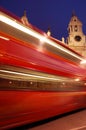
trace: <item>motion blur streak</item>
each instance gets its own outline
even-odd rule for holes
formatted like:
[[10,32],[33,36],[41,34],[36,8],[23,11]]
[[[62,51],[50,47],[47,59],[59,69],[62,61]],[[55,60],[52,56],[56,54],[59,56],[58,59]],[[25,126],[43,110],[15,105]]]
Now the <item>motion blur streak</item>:
[[60,41],[53,38],[37,28],[30,24],[24,26],[20,18],[17,19],[13,14],[13,16],[9,14],[5,11],[1,9],[0,16],[0,129],[8,129],[34,122],[41,120],[61,114],[82,108],[86,108],[86,67],[82,64],[86,59],[74,51],[69,48]]

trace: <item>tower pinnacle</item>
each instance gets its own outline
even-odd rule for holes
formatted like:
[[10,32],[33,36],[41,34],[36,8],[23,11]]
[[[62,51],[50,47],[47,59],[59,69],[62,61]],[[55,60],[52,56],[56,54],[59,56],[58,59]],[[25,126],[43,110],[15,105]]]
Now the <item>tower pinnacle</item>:
[[51,35],[51,31],[49,26],[48,28],[47,35],[50,36]]
[[24,14],[21,18],[22,23],[26,25],[29,25],[29,22],[26,14],[26,10],[24,10]]

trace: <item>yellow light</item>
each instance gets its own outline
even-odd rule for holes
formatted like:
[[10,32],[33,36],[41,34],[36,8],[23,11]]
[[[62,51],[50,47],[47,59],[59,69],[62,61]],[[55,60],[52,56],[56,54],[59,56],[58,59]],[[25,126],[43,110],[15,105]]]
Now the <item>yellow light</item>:
[[78,78],[76,78],[75,81],[80,81],[80,79]]
[[10,39],[6,37],[0,36],[1,39],[9,41]]
[[79,63],[82,64],[86,64],[86,60],[83,60]]

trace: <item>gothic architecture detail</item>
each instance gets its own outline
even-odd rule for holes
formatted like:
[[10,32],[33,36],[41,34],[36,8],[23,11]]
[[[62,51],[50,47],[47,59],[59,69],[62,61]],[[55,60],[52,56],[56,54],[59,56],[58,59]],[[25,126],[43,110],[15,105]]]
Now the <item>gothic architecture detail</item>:
[[79,53],[84,56],[86,56],[86,37],[83,32],[82,27],[82,23],[75,14],[76,13],[73,13],[68,26],[68,33],[67,42],[68,46]]

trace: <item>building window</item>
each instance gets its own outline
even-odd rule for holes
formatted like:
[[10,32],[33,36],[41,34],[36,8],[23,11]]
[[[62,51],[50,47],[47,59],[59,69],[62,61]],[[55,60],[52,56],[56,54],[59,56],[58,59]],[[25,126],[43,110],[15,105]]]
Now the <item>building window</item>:
[[76,33],[78,29],[76,24],[74,29]]

